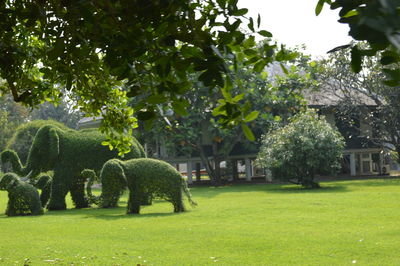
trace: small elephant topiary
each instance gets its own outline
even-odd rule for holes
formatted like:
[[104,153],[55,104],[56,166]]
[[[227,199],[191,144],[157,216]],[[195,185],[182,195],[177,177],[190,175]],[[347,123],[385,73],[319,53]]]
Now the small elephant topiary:
[[[163,161],[147,158],[140,158],[123,161],[116,159],[112,159],[106,162],[103,166],[100,175],[100,179],[102,186],[102,194],[98,197],[93,196],[90,189],[87,190],[91,201],[103,208],[116,207],[119,199],[125,187],[128,187],[129,191],[128,207],[127,214],[139,214],[141,204],[146,195],[150,195],[155,198],[160,198],[172,203],[174,207],[174,212],[181,212],[185,211],[182,198],[183,191],[192,205],[197,205],[192,199],[185,180],[177,170],[169,164]],[[85,170],[82,174],[89,177],[89,184],[91,184],[96,176],[94,171],[90,170]]]
[[7,208],[5,213],[7,216],[30,215],[43,215],[43,210],[38,191],[34,186],[26,182],[19,180],[19,178],[16,174],[12,173],[6,173],[0,180],[0,190],[6,190],[8,193],[9,202],[8,200]]

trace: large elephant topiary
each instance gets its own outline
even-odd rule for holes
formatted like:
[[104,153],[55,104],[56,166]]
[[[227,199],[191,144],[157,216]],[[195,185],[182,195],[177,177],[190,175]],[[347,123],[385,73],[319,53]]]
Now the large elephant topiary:
[[8,200],[7,208],[5,213],[7,216],[30,215],[39,215],[43,214],[43,210],[40,199],[39,194],[36,188],[32,185],[26,182],[19,180],[19,178],[16,174],[12,173],[6,173],[0,180],[0,190],[6,190],[8,193],[9,202]]
[[[116,151],[110,151],[108,147],[101,145],[105,138],[102,134],[94,130],[84,130],[80,131],[72,130],[64,130],[48,125],[42,127],[37,131],[28,155],[26,166],[22,165],[16,153],[10,150],[2,152],[1,157],[2,162],[10,161],[13,166],[14,172],[20,175],[29,175],[33,178],[42,172],[52,170],[54,173],[51,188],[51,195],[49,203],[47,207],[50,210],[61,210],[66,209],[65,197],[69,191],[76,208],[81,208],[89,206],[87,199],[84,192],[84,185],[85,181],[80,174],[84,169],[92,169],[99,171],[105,162],[110,159],[118,157]],[[134,146],[132,144],[131,151],[123,157],[127,159],[135,158],[146,157],[143,147],[135,140]]]
[[[174,212],[184,212],[184,207],[182,197],[182,192],[184,192],[188,198],[189,202],[193,205],[197,205],[191,198],[186,182],[178,171],[168,163],[159,160],[147,158],[141,158],[124,161],[113,159],[106,162],[101,170],[100,179],[102,186],[102,194],[98,197],[93,196],[90,189],[88,189],[89,198],[95,203],[104,208],[112,207],[116,207],[122,191],[127,186],[129,190],[128,208],[127,211],[128,214],[138,214],[140,211],[140,206],[143,198],[147,194],[153,197],[163,199],[172,203],[174,207]],[[84,170],[83,175],[89,176],[89,185],[95,176],[94,171],[88,170]]]

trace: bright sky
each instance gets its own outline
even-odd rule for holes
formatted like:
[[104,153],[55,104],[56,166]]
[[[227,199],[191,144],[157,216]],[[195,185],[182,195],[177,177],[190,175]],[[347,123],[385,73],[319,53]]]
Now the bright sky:
[[315,7],[318,0],[239,0],[238,6],[241,8],[249,8],[248,15],[253,17],[255,21],[259,12],[261,16],[261,28],[269,31],[273,34],[273,38],[279,42],[291,47],[302,44],[307,46],[306,52],[316,57],[325,55],[327,51],[338,46],[349,43],[351,39],[348,35],[348,26],[337,22],[338,19],[337,10],[333,11],[326,5],[319,16],[315,16]]

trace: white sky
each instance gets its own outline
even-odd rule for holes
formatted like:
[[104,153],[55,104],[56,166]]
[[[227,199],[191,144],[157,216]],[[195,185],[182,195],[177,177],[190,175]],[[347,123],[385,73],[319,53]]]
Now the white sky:
[[264,29],[270,31],[273,35],[273,39],[285,44],[289,47],[293,47],[297,45],[304,44],[307,46],[306,53],[313,55],[315,57],[324,56],[326,52],[338,46],[349,43],[351,39],[348,35],[348,26],[341,24],[337,21],[339,17],[337,10],[333,11],[326,5],[318,18],[315,14],[315,7],[318,0],[239,0],[238,6],[241,8],[249,8],[248,15],[254,18],[256,23],[258,12],[261,16],[261,24],[260,29]]

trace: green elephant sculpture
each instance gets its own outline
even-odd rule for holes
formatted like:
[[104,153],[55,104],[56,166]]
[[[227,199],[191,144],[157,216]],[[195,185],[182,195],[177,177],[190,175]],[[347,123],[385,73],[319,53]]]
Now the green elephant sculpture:
[[43,214],[43,210],[38,192],[34,186],[26,182],[19,180],[19,178],[16,174],[12,173],[6,173],[0,180],[0,190],[6,190],[8,193],[9,202],[8,200],[7,208],[5,213],[7,216],[30,215],[39,215]]
[[92,202],[103,208],[116,207],[120,197],[125,187],[129,188],[129,195],[127,211],[128,214],[139,214],[142,201],[147,194],[153,197],[163,199],[172,203],[174,207],[174,212],[181,212],[185,211],[182,197],[184,192],[192,206],[198,205],[192,199],[188,188],[186,182],[178,171],[169,164],[163,161],[149,158],[142,158],[123,161],[116,159],[112,159],[106,162],[102,168],[100,175],[100,179],[102,186],[102,192],[100,196],[96,196],[92,195],[90,187],[96,177],[94,170],[85,170],[82,174],[89,178],[87,190],[89,198]]
[[[104,163],[109,159],[118,157],[117,151],[112,151],[107,147],[101,144],[106,138],[96,130],[84,130],[80,131],[72,130],[65,130],[49,125],[42,127],[37,131],[28,155],[26,166],[22,165],[15,151],[7,150],[1,153],[1,161],[4,163],[9,161],[13,167],[13,171],[20,175],[27,175],[33,179],[42,172],[53,171],[53,176],[51,184],[51,194],[47,209],[52,210],[62,210],[66,209],[65,197],[69,191],[76,208],[81,208],[88,207],[89,203],[85,195],[84,190],[85,179],[80,174],[85,169],[92,169],[99,172]],[[146,157],[143,147],[135,140],[130,152],[123,157],[126,159]]]

